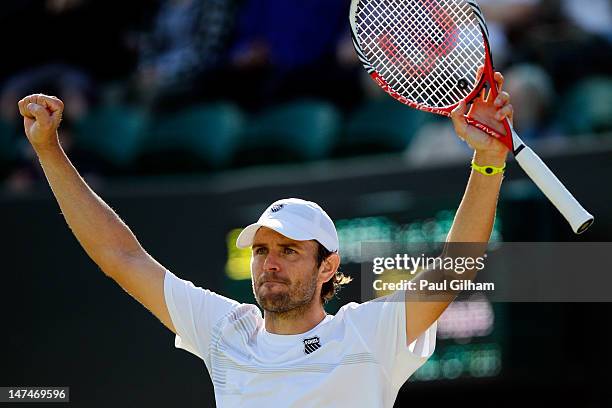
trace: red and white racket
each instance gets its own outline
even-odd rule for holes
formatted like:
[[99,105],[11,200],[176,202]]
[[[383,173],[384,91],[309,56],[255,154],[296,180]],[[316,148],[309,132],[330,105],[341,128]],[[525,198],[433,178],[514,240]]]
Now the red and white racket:
[[[488,31],[483,14],[476,2],[472,0],[352,0],[350,11],[350,21],[354,45],[361,62],[374,81],[392,97],[413,108],[450,117],[452,111],[464,100],[470,104],[487,86],[490,90],[490,97],[496,98],[499,92],[494,77],[494,70],[488,37]],[[503,122],[505,130],[503,134],[466,115],[467,123],[497,138],[509,148],[522,168],[569,222],[575,233],[583,233],[595,220],[579,203],[535,153],[523,143],[506,118]],[[482,76],[477,74],[483,66]]]

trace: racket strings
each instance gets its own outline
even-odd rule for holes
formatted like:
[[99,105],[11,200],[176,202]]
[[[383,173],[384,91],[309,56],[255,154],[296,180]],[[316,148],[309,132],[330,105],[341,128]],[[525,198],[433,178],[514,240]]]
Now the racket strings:
[[358,40],[365,55],[374,68],[396,92],[410,100],[428,107],[442,107],[451,106],[467,96],[476,87],[476,74],[478,67],[484,64],[485,58],[484,42],[479,24],[469,5],[463,0],[361,0],[356,15]]
[[[425,77],[434,68],[437,58],[441,55],[448,53],[449,48],[453,47],[456,41],[456,29],[449,15],[440,8],[431,7],[431,3],[425,3],[427,11],[431,14],[431,18],[423,18],[419,21],[425,23],[424,29],[420,30],[417,25],[417,30],[412,30],[408,31],[410,39],[417,44],[414,48],[417,52],[417,58],[421,60],[421,65],[407,64],[405,57],[398,65],[397,61],[391,61],[395,66],[399,66],[407,69],[408,74],[412,76]],[[424,83],[417,82],[416,85],[421,91],[430,92],[431,88],[420,86]],[[402,75],[392,75],[401,88],[401,83]],[[429,78],[433,80],[433,84],[438,86],[442,85],[435,76]],[[440,47],[434,48],[434,44],[427,34],[431,37],[434,37],[432,41],[442,42]],[[448,34],[448,38],[442,39],[444,33]],[[424,17],[428,17],[427,14],[420,14]],[[409,23],[412,19],[405,19]]]

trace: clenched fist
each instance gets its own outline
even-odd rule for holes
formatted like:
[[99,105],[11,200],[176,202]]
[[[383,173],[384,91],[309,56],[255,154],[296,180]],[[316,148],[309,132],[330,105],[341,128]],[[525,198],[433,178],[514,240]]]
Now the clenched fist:
[[35,94],[26,97],[19,101],[18,105],[20,113],[24,118],[24,126],[27,137],[33,147],[43,147],[57,142],[57,130],[61,121],[64,105],[62,101],[54,96],[49,96],[41,94]]

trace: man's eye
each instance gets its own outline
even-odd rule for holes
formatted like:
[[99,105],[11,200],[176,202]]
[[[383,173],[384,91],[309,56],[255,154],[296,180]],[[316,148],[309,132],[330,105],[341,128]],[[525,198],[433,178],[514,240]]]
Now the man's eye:
[[296,251],[290,248],[284,248],[284,253],[287,254],[295,254],[296,252]]
[[254,252],[255,252],[256,255],[262,255],[266,253],[266,248],[261,247],[257,247],[259,248],[256,248]]

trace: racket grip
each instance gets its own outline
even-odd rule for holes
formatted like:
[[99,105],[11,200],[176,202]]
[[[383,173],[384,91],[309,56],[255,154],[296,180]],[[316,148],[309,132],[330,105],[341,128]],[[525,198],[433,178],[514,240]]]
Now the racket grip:
[[567,220],[576,234],[580,234],[587,230],[593,222],[594,218],[590,213],[586,211],[546,165],[527,145],[514,157],[525,172],[534,182],[546,196],[557,208]]

